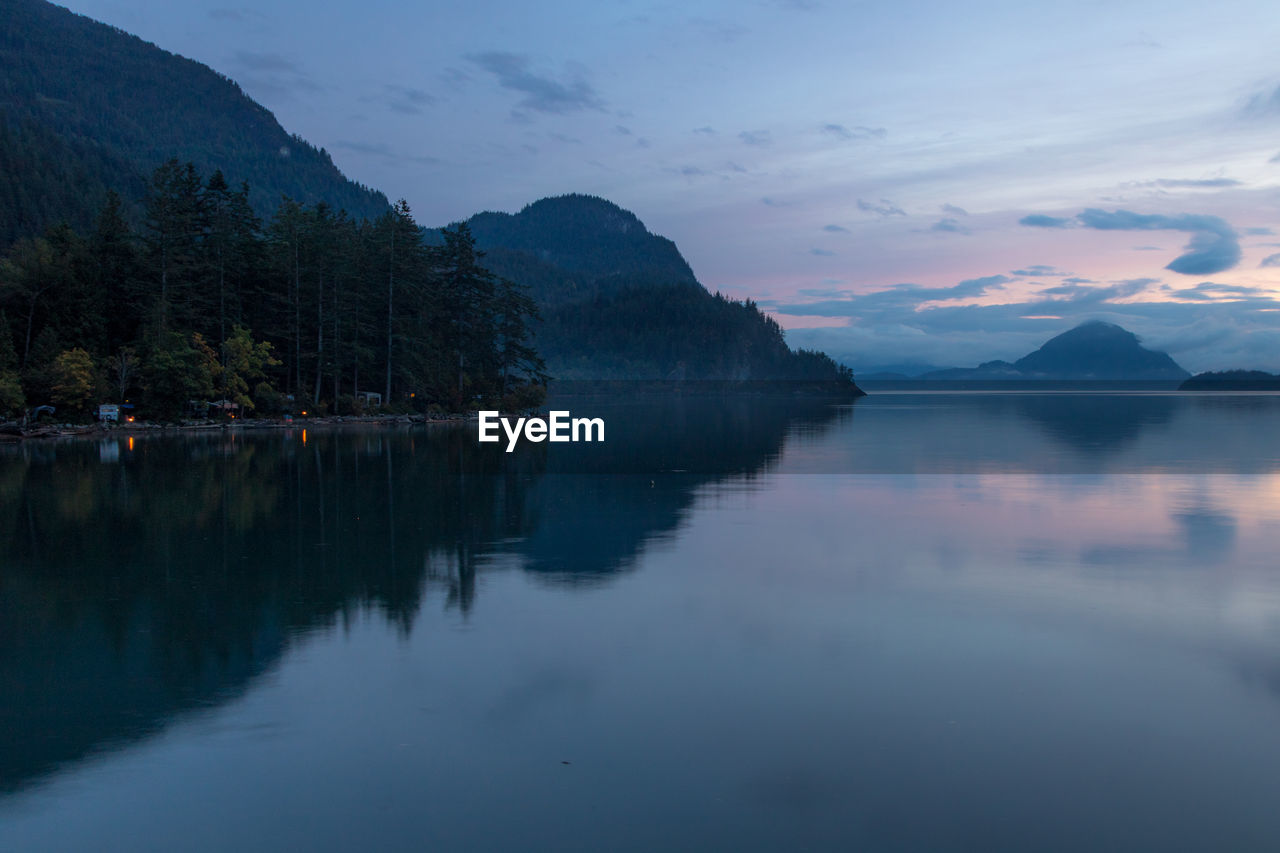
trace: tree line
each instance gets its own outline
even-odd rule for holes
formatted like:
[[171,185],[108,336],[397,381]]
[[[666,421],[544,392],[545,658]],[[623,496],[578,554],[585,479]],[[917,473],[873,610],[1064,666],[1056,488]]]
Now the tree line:
[[479,399],[518,408],[539,402],[546,379],[543,363],[528,341],[537,308],[523,288],[488,271],[466,223],[444,229],[430,246],[403,199],[376,219],[357,219],[322,202],[307,207],[285,196],[268,222],[262,222],[249,204],[249,185],[230,186],[219,170],[204,178],[193,164],[174,159],[156,168],[147,186],[142,222],[134,228],[120,197],[111,193],[85,233],[62,223],[15,242],[0,263],[0,415],[11,417],[40,404],[56,405],[59,416],[88,417],[99,402],[130,402],[148,418],[182,417],[191,401],[219,401],[227,412],[358,413],[371,401],[393,410],[465,409]]

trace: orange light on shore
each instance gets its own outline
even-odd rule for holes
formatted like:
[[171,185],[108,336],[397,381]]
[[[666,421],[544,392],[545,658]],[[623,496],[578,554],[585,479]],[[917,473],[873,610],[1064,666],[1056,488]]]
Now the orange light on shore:
[[134,417],[132,416],[127,416],[126,421],[130,423],[134,422]]

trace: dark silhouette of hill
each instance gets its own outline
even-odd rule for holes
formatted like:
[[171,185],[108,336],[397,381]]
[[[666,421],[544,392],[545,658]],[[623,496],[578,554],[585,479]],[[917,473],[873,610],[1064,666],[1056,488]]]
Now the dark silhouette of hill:
[[1015,362],[1013,367],[1024,375],[1055,379],[1136,379],[1145,380],[1184,379],[1191,375],[1165,353],[1153,351],[1142,347],[1136,335],[1116,325],[1099,321],[1090,321],[1050,339],[1039,349]]
[[1280,375],[1254,370],[1227,370],[1229,371],[1209,372],[1198,374],[1187,379],[1179,386],[1179,390],[1280,390]]
[[1182,381],[1191,375],[1165,353],[1144,349],[1136,335],[1116,325],[1100,321],[1089,321],[1052,338],[1037,350],[1011,363],[999,360],[984,363],[975,368],[952,368],[925,373],[915,378],[924,381],[1041,381],[1045,380],[1106,381]]
[[780,326],[749,301],[736,301],[704,289],[672,241],[651,233],[635,215],[602,198],[574,194],[537,201],[515,214],[485,212],[467,220],[479,247],[486,252],[484,263],[499,275],[527,286],[543,314],[535,345],[556,378],[695,379],[741,379],[852,380],[852,374],[821,353],[788,348]]
[[252,187],[251,202],[260,216],[274,211],[282,193],[308,205],[323,200],[358,217],[373,217],[389,209],[385,196],[344,178],[326,152],[283,130],[271,112],[249,98],[235,82],[200,63],[175,55],[135,36],[41,0],[4,0],[0,26],[0,246],[63,220],[82,230],[102,205],[110,188],[137,203],[153,169],[172,158],[193,162],[203,174],[220,168],[233,188],[246,180]]

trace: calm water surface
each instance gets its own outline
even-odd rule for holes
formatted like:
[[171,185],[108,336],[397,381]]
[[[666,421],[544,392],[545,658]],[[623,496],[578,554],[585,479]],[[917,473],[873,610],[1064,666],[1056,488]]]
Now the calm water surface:
[[941,850],[1280,850],[1280,397],[1262,394],[880,394],[843,407],[763,401],[572,401],[574,413],[606,416],[605,446],[541,445],[510,455],[477,447],[471,427],[121,437],[0,449],[0,850]]

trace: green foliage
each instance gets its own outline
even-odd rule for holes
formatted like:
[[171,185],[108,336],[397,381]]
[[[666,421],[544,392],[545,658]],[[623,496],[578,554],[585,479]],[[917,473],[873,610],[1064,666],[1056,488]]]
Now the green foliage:
[[217,355],[199,333],[185,334],[170,330],[162,334],[146,359],[144,373],[147,388],[146,403],[149,412],[162,419],[176,420],[185,415],[189,401],[205,402],[213,399],[216,389],[215,382],[221,370]]
[[222,397],[248,410],[255,408],[254,399],[249,395],[250,382],[257,382],[258,394],[265,396],[270,390],[270,383],[264,383],[268,367],[278,366],[281,362],[272,356],[270,343],[263,341],[254,342],[248,327],[236,326],[232,334],[223,344],[223,362],[221,370]]
[[8,418],[16,418],[25,410],[26,401],[20,381],[16,373],[12,371],[0,371],[0,416]]
[[51,397],[61,416],[83,419],[90,414],[97,394],[98,380],[92,356],[84,349],[77,347],[60,353],[54,361],[51,373],[52,382]]
[[17,370],[17,357],[8,320],[4,313],[0,311],[0,417],[15,417],[21,414],[25,408],[25,399]]

